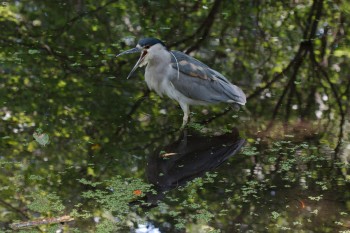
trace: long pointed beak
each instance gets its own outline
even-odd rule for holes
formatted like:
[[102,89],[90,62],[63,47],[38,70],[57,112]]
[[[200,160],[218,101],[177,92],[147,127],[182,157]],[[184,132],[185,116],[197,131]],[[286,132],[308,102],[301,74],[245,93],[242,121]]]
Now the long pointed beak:
[[127,75],[127,79],[129,79],[138,67],[139,65],[143,60],[143,59],[145,56],[147,52],[145,50],[141,55],[139,59],[133,68],[130,72],[128,76]]
[[141,51],[141,49],[137,47],[136,47],[134,48],[133,48],[129,50],[123,52],[117,55],[116,57],[118,57],[122,55],[127,54],[139,52]]
[[123,52],[117,55],[116,57],[118,57],[122,55],[127,54],[139,52],[142,52],[140,57],[139,59],[127,77],[127,79],[129,79],[138,67],[145,57],[147,53],[147,51],[141,51],[143,50],[137,47],[136,47],[134,48],[133,48],[129,50]]

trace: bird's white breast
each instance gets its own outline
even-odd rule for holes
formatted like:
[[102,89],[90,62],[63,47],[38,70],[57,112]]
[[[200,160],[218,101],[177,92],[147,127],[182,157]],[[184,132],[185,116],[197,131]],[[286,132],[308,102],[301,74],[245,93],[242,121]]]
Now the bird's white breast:
[[152,90],[156,91],[158,95],[163,96],[163,94],[167,94],[168,96],[168,86],[170,81],[169,79],[169,75],[171,71],[171,65],[170,67],[171,58],[169,52],[163,49],[160,49],[156,51],[149,51],[149,53],[147,59],[147,64],[145,72],[145,80],[150,90]]

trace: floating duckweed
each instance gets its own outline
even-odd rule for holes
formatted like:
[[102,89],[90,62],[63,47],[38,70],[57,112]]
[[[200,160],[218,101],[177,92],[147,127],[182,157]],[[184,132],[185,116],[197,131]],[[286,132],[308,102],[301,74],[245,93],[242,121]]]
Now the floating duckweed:
[[33,134],[34,139],[40,144],[40,145],[45,146],[49,144],[49,138],[48,134],[44,133],[43,133],[42,129],[38,128]]
[[29,49],[28,52],[28,54],[32,54],[31,55],[35,54],[39,54],[41,52],[39,50],[33,49]]
[[278,212],[274,211],[270,214],[272,214],[272,218],[276,220],[280,215]]
[[34,200],[29,204],[27,206],[28,208],[33,211],[40,213],[51,213],[49,212],[61,213],[65,208],[60,199],[55,193],[46,194],[42,194],[36,193],[29,196]]

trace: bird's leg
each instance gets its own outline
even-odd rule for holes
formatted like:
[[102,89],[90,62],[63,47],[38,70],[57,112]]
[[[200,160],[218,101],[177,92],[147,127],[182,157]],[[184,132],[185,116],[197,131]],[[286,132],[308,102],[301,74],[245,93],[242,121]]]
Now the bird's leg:
[[190,111],[189,110],[189,105],[185,103],[179,102],[181,103],[179,103],[184,113],[182,126],[181,127],[182,129],[187,125]]
[[179,144],[177,148],[177,151],[184,151],[186,149],[187,145],[187,134],[188,136],[187,132],[187,128],[181,128],[179,136],[177,142],[178,140]]

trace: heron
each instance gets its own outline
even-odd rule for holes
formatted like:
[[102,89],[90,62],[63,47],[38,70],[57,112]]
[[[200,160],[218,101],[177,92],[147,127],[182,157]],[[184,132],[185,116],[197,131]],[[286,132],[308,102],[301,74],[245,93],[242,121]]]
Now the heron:
[[136,47],[120,53],[117,56],[139,52],[141,53],[140,57],[127,77],[128,80],[138,67],[146,66],[145,71],[145,80],[149,89],[154,91],[161,97],[165,95],[178,102],[184,114],[183,119],[182,128],[186,126],[188,122],[190,111],[190,105],[204,105],[222,103],[222,102],[234,105],[242,106],[246,104],[246,97],[243,91],[237,86],[233,84],[219,72],[213,69],[196,59],[182,52],[178,51],[169,50],[161,40],[154,38],[143,38],[138,41]]

